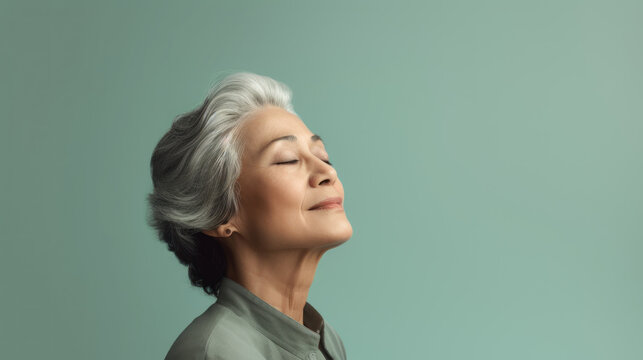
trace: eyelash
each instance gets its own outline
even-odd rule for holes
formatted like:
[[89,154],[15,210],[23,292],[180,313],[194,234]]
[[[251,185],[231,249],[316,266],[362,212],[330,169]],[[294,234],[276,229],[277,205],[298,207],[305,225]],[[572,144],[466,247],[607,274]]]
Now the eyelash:
[[[277,163],[275,163],[279,165],[284,164],[293,164],[299,161],[297,160],[292,160],[290,161]],[[329,165],[334,165],[329,161],[325,160],[321,160],[323,161]]]

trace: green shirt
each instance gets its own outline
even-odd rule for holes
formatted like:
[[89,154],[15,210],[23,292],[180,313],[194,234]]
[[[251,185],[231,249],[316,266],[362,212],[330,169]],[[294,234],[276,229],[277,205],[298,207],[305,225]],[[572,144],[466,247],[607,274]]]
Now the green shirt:
[[221,282],[217,301],[190,323],[174,342],[164,360],[247,360],[264,359],[345,360],[346,356],[344,345],[336,332],[322,317],[310,303],[306,302],[303,312],[303,325],[283,313],[254,294],[237,282],[224,276]]

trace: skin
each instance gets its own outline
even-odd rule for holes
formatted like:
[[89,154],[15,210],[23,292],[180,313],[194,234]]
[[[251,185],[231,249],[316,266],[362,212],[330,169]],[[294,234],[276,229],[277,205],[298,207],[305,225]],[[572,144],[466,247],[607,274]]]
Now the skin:
[[[240,135],[245,147],[242,157],[242,168],[238,183],[240,191],[240,210],[230,221],[204,233],[217,238],[223,246],[227,260],[226,276],[239,283],[267,303],[303,325],[303,311],[318,263],[325,252],[347,241],[352,235],[352,228],[343,209],[344,190],[335,169],[326,162],[329,158],[322,141],[314,141],[310,139],[313,134],[299,117],[279,107],[268,105],[250,114],[241,126]],[[312,206],[329,197],[342,197],[342,208],[319,210],[307,210]],[[273,143],[262,151],[263,147],[273,139],[285,135],[296,135],[297,141],[282,140]],[[297,159],[296,163],[276,164]]]

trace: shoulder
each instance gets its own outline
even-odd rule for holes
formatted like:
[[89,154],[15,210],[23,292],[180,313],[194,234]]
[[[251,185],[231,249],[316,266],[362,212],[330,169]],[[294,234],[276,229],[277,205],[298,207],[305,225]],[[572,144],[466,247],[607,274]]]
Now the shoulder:
[[324,321],[324,339],[327,350],[334,352],[338,359],[346,359],[346,351],[342,340],[337,332],[328,322]]
[[164,360],[216,360],[239,359],[253,360],[264,359],[255,346],[256,330],[250,326],[233,312],[220,304],[214,303],[207,310],[192,321],[180,334],[172,345]]

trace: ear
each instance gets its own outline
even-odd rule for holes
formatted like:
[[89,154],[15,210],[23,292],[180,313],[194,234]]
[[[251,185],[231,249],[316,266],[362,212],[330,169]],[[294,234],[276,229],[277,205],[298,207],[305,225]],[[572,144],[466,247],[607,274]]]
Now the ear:
[[239,220],[238,214],[235,214],[229,221],[216,227],[215,229],[203,230],[201,232],[212,237],[221,238],[230,238],[233,233],[238,231],[239,228],[237,223]]
[[226,238],[231,236],[234,231],[235,233],[236,229],[233,225],[229,223],[225,223],[212,230],[206,230],[200,231],[203,233],[212,237],[222,238]]
[[239,213],[235,213],[231,218],[229,218],[227,222],[218,226],[214,229],[202,230],[201,232],[209,236],[217,238],[230,238],[233,233],[238,232],[238,230],[242,224],[242,217]]

